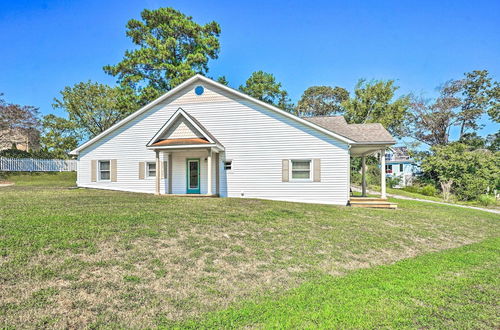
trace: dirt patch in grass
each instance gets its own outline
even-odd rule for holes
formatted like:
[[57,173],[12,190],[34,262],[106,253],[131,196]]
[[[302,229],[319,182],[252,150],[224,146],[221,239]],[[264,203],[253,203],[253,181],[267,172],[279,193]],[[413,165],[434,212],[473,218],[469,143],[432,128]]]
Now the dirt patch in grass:
[[472,210],[463,210],[408,201],[400,202],[400,210],[375,210],[240,199],[194,199],[161,197],[139,194],[92,190],[34,189],[11,187],[0,194],[0,327],[11,326],[82,327],[86,326],[153,327],[168,320],[177,321],[222,308],[242,300],[265,295],[275,296],[308,280],[326,274],[342,275],[356,269],[391,263],[401,259],[481,240],[498,234],[498,220],[494,215]]

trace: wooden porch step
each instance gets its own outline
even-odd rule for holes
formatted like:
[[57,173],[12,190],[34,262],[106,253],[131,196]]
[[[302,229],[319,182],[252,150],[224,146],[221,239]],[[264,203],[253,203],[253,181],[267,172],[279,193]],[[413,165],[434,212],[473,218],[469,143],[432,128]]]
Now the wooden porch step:
[[350,204],[351,207],[362,208],[375,208],[392,209],[397,209],[397,204],[393,203],[388,203],[386,204]]
[[373,197],[356,197],[352,196],[354,197],[350,197],[350,201],[377,201],[384,202],[388,200],[387,198]]
[[372,208],[376,208],[395,209],[397,208],[397,204],[395,203],[388,202],[387,199],[367,198],[361,199],[363,198],[354,198],[356,199],[351,198],[349,202],[350,207]]

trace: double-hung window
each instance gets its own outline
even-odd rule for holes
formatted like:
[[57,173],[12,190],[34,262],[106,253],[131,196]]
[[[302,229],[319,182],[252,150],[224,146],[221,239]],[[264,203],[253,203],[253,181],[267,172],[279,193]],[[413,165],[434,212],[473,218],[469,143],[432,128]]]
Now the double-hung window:
[[146,177],[156,177],[156,163],[154,162],[147,162],[146,165]]
[[311,180],[311,160],[291,160],[291,179],[300,181],[301,180],[308,181],[306,180]]
[[102,160],[100,161],[99,162],[99,180],[102,181],[110,181],[111,168],[110,167],[110,161],[108,160]]

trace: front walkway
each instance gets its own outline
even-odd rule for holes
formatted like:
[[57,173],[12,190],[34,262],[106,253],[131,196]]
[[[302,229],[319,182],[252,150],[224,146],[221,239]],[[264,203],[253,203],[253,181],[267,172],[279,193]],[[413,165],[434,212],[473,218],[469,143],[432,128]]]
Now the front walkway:
[[[398,195],[387,193],[388,198],[389,197],[406,200],[411,200],[436,204],[453,206],[458,207],[464,208],[473,209],[484,211],[491,213],[500,214],[500,210],[490,209],[472,206],[456,204],[451,203],[441,202],[424,199],[410,197],[406,196]],[[357,192],[361,192],[361,189],[357,187],[353,186],[352,185],[352,190]],[[368,190],[369,195],[370,194],[380,194],[380,192],[372,191],[373,190]]]

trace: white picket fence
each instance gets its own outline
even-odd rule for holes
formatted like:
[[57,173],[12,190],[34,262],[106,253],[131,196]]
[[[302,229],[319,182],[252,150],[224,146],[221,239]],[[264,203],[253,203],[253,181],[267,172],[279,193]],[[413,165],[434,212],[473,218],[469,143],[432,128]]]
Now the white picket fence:
[[19,171],[34,172],[73,171],[77,171],[77,160],[48,159],[37,159],[25,158],[21,159],[9,158],[0,157],[0,171]]

